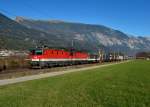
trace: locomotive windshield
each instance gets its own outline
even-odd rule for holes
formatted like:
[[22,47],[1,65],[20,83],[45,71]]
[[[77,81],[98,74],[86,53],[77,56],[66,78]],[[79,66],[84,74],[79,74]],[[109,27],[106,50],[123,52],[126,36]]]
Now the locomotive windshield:
[[42,55],[43,53],[44,52],[40,49],[35,49],[37,50],[32,50],[31,53],[33,55]]

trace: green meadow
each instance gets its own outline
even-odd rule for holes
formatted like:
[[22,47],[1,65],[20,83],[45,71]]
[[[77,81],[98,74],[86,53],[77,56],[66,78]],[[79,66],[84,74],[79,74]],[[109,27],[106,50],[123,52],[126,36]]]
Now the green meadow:
[[150,61],[142,60],[136,60],[116,65],[109,66],[86,71],[76,72],[62,75],[53,77],[36,80],[4,86],[0,86],[0,107],[150,107]]

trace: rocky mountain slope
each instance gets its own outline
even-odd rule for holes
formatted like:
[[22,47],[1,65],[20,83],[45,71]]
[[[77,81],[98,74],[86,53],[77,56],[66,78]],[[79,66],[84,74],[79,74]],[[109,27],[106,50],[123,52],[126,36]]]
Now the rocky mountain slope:
[[25,27],[16,22],[1,14],[0,15],[0,48],[3,49],[26,49],[33,46],[33,47],[37,44],[38,40],[37,42],[38,39],[43,39],[43,36],[47,36],[50,34],[47,34],[47,33],[32,29],[32,30]]
[[100,25],[96,25],[77,23],[66,22],[54,20],[47,21],[43,20],[39,20],[27,19],[21,17],[17,17],[15,21],[9,18],[2,14],[0,14],[0,49],[19,49],[23,50],[25,49],[27,50],[33,47],[44,45],[55,48],[71,48],[73,43],[74,48],[78,50],[81,50],[91,52],[89,51],[94,52],[100,49],[103,49],[111,51],[121,51],[125,53],[132,53],[132,54],[138,51],[150,51],[150,38],[130,36],[120,31],[116,30]]
[[[64,35],[66,36],[66,38],[64,38],[63,34],[57,33],[53,31],[54,32],[49,33],[35,29],[30,28],[26,27],[7,17],[2,14],[0,14],[0,49],[16,49],[27,50],[34,47],[44,45],[48,45],[49,47],[60,48],[70,48],[71,46],[71,41],[69,41],[73,38],[68,34]],[[92,45],[88,45],[90,44],[86,41],[82,43],[77,43],[76,47],[79,49],[87,50],[91,50],[96,46]]]
[[16,23],[17,22],[29,28],[30,28],[42,31],[50,34],[53,33],[57,35],[61,35],[62,34],[64,38],[72,37],[74,40],[75,41],[81,42],[88,41],[89,45],[94,44],[96,45],[96,48],[101,48],[100,46],[108,47],[106,48],[109,50],[120,51],[128,53],[133,53],[139,51],[150,51],[150,39],[145,37],[138,37],[130,36],[120,31],[116,30],[100,25],[94,25],[78,23],[74,23],[52,20],[47,21],[39,20],[26,19],[21,17],[17,17],[16,19]]

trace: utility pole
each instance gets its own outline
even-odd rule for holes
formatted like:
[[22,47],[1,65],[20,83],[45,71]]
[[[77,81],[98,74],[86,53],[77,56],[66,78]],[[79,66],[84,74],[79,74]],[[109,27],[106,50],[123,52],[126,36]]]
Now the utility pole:
[[71,43],[72,49],[74,46],[74,41],[72,39]]
[[70,50],[71,56],[71,63],[73,64],[74,63],[73,58],[73,46],[74,48],[73,38],[71,41],[71,52]]

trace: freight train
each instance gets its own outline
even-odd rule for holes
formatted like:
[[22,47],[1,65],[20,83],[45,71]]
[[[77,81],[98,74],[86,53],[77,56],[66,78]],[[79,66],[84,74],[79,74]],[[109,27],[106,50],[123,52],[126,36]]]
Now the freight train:
[[70,51],[61,49],[56,49],[42,48],[38,48],[36,49],[32,49],[30,52],[29,56],[31,61],[30,60],[31,66],[32,67],[45,68],[45,67],[62,66],[71,65],[82,64],[91,63],[95,63],[100,61],[100,57],[99,54],[90,54],[86,52],[75,51],[71,50]]
[[57,49],[49,48],[45,47],[47,48],[40,48],[32,49],[29,54],[30,64],[32,68],[43,68],[47,67],[62,66],[72,65],[83,64],[94,63],[103,62],[107,62],[120,61],[125,60],[125,56],[123,54],[116,52],[118,53],[112,52],[100,52],[102,51],[95,53],[97,54],[91,54],[86,52],[76,51],[73,49]]

